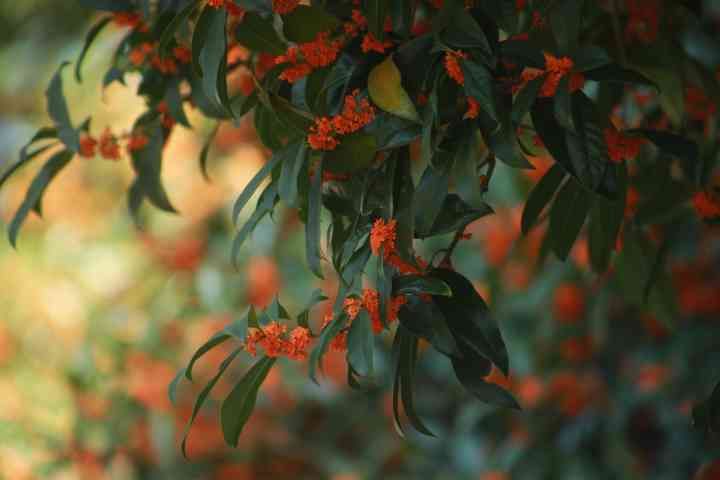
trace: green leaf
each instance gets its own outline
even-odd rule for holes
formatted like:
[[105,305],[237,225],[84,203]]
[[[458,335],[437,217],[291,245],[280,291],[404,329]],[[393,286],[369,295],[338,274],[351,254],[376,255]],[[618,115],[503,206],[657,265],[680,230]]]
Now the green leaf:
[[402,118],[419,123],[420,118],[414,105],[408,94],[402,86],[401,73],[393,61],[392,56],[388,56],[384,61],[373,68],[368,77],[368,90],[370,98],[380,109]]
[[259,222],[269,213],[273,210],[278,200],[277,183],[273,182],[266,187],[264,191],[260,194],[255,211],[235,236],[231,249],[231,259],[237,268],[237,260],[240,249],[249,235],[253,232]]
[[639,129],[625,131],[625,133],[632,134],[639,134],[644,136],[659,148],[663,152],[676,157],[686,160],[691,163],[697,162],[699,157],[699,149],[696,143],[680,135],[673,133],[664,131]]
[[186,378],[190,381],[192,381],[192,373],[195,363],[203,356],[211,350],[230,338],[232,336],[224,330],[221,330],[214,335],[195,351],[188,364],[184,370]]
[[195,25],[193,32],[191,47],[192,59],[192,64],[193,70],[198,77],[202,80],[203,74],[201,63],[201,55],[208,38],[211,34],[212,22],[216,12],[214,8],[206,6],[202,11]]
[[519,124],[530,110],[535,102],[545,81],[545,76],[541,76],[530,81],[518,92],[515,98],[512,109],[512,122],[515,124]]
[[252,51],[268,53],[276,56],[284,53],[285,49],[285,45],[278,35],[269,19],[265,19],[256,13],[252,12],[246,12],[242,21],[238,26],[235,32],[235,36],[238,42]]
[[636,71],[624,68],[614,63],[600,67],[591,69],[583,72],[585,79],[603,83],[612,83],[631,84],[651,86],[659,89],[656,83]]
[[592,200],[591,195],[575,180],[569,179],[561,189],[556,198],[550,213],[550,228],[549,233],[551,237],[553,250],[561,260],[565,260],[582,228],[589,210]]
[[79,135],[72,125],[65,97],[63,92],[62,71],[69,63],[64,61],[54,75],[46,91],[47,107],[48,114],[52,120],[57,131],[57,136],[66,146],[71,151],[76,152],[80,151]]
[[239,437],[255,406],[259,389],[275,362],[277,358],[264,357],[256,363],[236,385],[223,402],[220,411],[220,420],[225,441],[230,446],[237,447]]
[[[509,368],[507,350],[500,331],[492,318],[485,302],[468,279],[453,270],[445,269],[434,269],[430,275],[443,281],[451,287],[452,297],[434,296],[433,300],[443,314],[452,333],[461,351],[468,355],[489,360],[493,363],[507,376]],[[486,370],[478,363],[479,359],[475,359],[476,367],[481,370]]]
[[438,200],[446,198],[449,186],[449,170],[450,165],[440,165],[438,168],[428,165],[421,178],[414,196],[415,212],[415,221],[416,231],[420,234],[426,234],[431,231],[434,224],[439,214],[444,213],[443,209],[444,203]]
[[398,316],[401,325],[413,334],[426,340],[438,351],[448,356],[461,356],[459,348],[445,318],[434,302],[428,302],[416,296],[410,296],[407,300],[405,304],[400,310]]
[[482,109],[494,120],[498,121],[498,116],[495,105],[495,100],[493,80],[493,76],[487,67],[471,60],[461,60],[461,67],[465,78],[464,86],[466,95],[473,98],[478,101]]
[[[335,312],[333,320],[325,327],[318,338],[315,346],[310,354],[309,361],[309,376],[311,380],[317,384],[317,368],[321,365],[322,359],[328,348],[330,343],[341,331],[347,322],[347,317],[344,312],[340,313]],[[344,291],[342,295],[338,295],[339,300],[344,298]]]
[[342,174],[354,173],[367,168],[371,165],[375,158],[377,151],[376,138],[372,135],[364,133],[355,133],[350,135],[343,137],[338,146],[333,150],[326,153],[324,165],[327,170],[333,173]]
[[390,3],[390,15],[392,20],[393,32],[404,39],[406,39],[410,36],[413,22],[414,10],[414,2],[411,0],[397,0]]
[[166,88],[164,99],[167,105],[171,117],[179,123],[187,128],[192,128],[186,115],[183,106],[183,100],[180,91],[180,86],[179,81],[172,81]]
[[308,216],[305,229],[306,251],[306,257],[311,270],[318,278],[323,278],[321,263],[320,238],[320,226],[322,202],[322,172],[324,161],[320,160],[317,164],[312,180],[308,197]]
[[12,246],[16,248],[16,241],[21,227],[32,209],[41,204],[43,195],[49,184],[54,178],[70,161],[73,157],[73,152],[67,150],[63,150],[55,154],[46,162],[32,181],[27,191],[24,199],[18,208],[8,228],[9,241]]
[[131,11],[136,7],[131,0],[79,0],[79,2],[83,7],[98,10],[117,12],[126,12]]
[[298,5],[293,11],[288,14],[283,16],[283,31],[286,38],[291,41],[297,43],[305,43],[313,41],[319,33],[335,31],[341,23],[335,16],[328,13],[317,4],[315,5]]
[[557,41],[561,53],[566,53],[575,48],[579,41],[579,36],[582,23],[582,11],[585,0],[561,0],[552,4],[552,9],[549,15],[553,33]]
[[[618,235],[623,222],[625,209],[624,178],[626,174],[622,173],[623,185],[622,189],[623,193],[618,199],[612,201],[600,196],[594,196],[589,216],[588,231],[588,248],[592,267],[598,273],[604,273],[608,268],[612,252],[615,248]],[[619,168],[624,171],[624,167],[620,166]]]
[[75,77],[78,83],[82,83],[81,69],[85,58],[92,44],[101,31],[109,24],[113,17],[104,17],[94,25],[91,28],[86,34],[85,41],[83,48],[75,64]]
[[235,223],[237,224],[239,216],[244,207],[251,198],[262,182],[272,171],[275,167],[282,159],[282,155],[275,153],[270,159],[255,175],[247,184],[236,201],[233,207],[232,217]]
[[451,357],[453,368],[458,379],[465,388],[482,402],[506,408],[510,408],[520,410],[521,408],[511,393],[496,384],[484,381],[473,364],[464,358]]
[[6,182],[8,178],[34,158],[43,152],[57,144],[55,143],[42,146],[31,152],[29,152],[30,147],[39,141],[57,138],[57,129],[53,127],[41,127],[28,142],[21,148],[18,161],[13,164],[0,175],[0,188]]
[[415,189],[412,176],[410,155],[409,148],[405,147],[395,151],[392,158],[396,163],[394,184],[393,187],[393,211],[394,217],[397,221],[396,238],[396,247],[400,256],[407,261],[414,261],[414,253],[413,242],[415,227],[415,208],[414,201],[415,197],[414,193]]
[[492,207],[484,203],[478,207],[472,207],[466,203],[457,194],[450,194],[445,197],[439,214],[436,218],[431,228],[427,231],[416,230],[416,238],[425,238],[455,232],[482,217],[493,213]]
[[422,275],[401,275],[393,277],[393,295],[420,295],[424,294],[446,296],[451,296],[452,292],[446,283],[439,279]]
[[158,208],[167,212],[176,213],[175,209],[170,202],[161,180],[161,171],[164,142],[162,127],[158,121],[142,125],[142,117],[133,128],[143,132],[147,136],[149,141],[145,147],[131,152],[131,162],[138,178],[139,185],[145,197]]
[[415,411],[412,389],[413,384],[418,345],[418,339],[408,331],[401,326],[397,329],[393,351],[397,358],[396,371],[393,389],[393,410],[395,426],[399,433],[403,436],[403,431],[398,408],[401,402],[406,416],[413,427],[419,432],[429,436],[435,436],[424,424]]
[[612,59],[603,48],[595,46],[585,46],[573,53],[571,57],[574,63],[573,70],[579,72],[584,72],[608,66],[612,63]]
[[498,159],[510,167],[522,169],[529,169],[533,168],[532,164],[526,158],[519,144],[515,127],[511,123],[509,113],[506,118],[502,118],[499,128],[491,132],[484,131],[483,134],[486,140],[487,145]]
[[226,78],[227,62],[227,38],[226,33],[227,13],[225,9],[206,8],[201,18],[207,23],[207,33],[199,57],[199,63],[202,73],[202,83],[203,89],[210,101],[224,108],[230,115],[234,115],[227,94]]
[[369,30],[379,42],[384,40],[384,27],[387,14],[386,12],[387,0],[365,0],[365,12]]
[[523,234],[527,235],[537,221],[541,213],[548,204],[556,192],[565,176],[563,168],[556,163],[543,177],[532,190],[529,195],[523,211],[521,223]]
[[483,30],[465,8],[461,1],[454,0],[446,0],[444,4],[441,14],[437,17],[433,26],[434,31],[441,31],[441,38],[443,42],[452,47],[467,50],[476,50],[487,58],[492,57],[492,51],[487,38]]
[[575,130],[573,114],[572,96],[569,91],[569,76],[566,75],[561,79],[554,97],[554,115],[559,125],[569,130]]
[[370,317],[367,311],[363,309],[352,322],[348,333],[347,344],[347,361],[353,368],[357,374],[365,377],[369,377],[373,375],[374,336]]
[[158,49],[161,56],[167,55],[169,48],[174,40],[176,32],[181,28],[196,11],[200,3],[195,0],[190,0],[186,6],[179,11],[167,25],[160,36],[159,45]]
[[185,375],[185,369],[183,368],[177,372],[175,376],[171,382],[168,386],[168,397],[172,404],[175,405],[177,404],[177,389],[182,379]]
[[199,157],[199,161],[200,167],[202,174],[206,181],[210,181],[207,164],[208,162],[209,151],[211,147],[217,133],[221,124],[217,123],[210,133],[206,139],[202,149]]
[[193,423],[209,394],[225,371],[236,357],[242,350],[240,349],[236,349],[226,357],[219,367],[217,374],[208,382],[198,395],[190,418],[187,423],[185,428],[181,445],[181,450],[185,458],[187,458],[187,453],[186,449],[188,436]]
[[286,202],[289,206],[295,206],[298,198],[298,184],[300,173],[307,158],[307,144],[303,141],[287,146],[282,154],[283,158],[281,176],[280,174],[278,191],[281,199]]
[[323,291],[320,289],[315,289],[311,295],[311,297],[306,306],[303,310],[297,317],[297,325],[310,329],[309,318],[310,312],[314,306],[328,299],[328,297],[324,295]]

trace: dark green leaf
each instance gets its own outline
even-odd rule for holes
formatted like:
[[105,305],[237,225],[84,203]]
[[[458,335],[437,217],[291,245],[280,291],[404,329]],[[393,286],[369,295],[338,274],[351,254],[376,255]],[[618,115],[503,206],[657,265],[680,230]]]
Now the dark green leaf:
[[493,213],[492,208],[488,205],[483,203],[480,207],[474,208],[467,204],[457,194],[450,194],[445,197],[439,214],[429,231],[425,232],[416,229],[416,238],[423,238],[455,232],[465,226],[482,217]]
[[268,53],[274,55],[279,55],[285,52],[285,45],[278,35],[269,19],[265,19],[256,13],[250,12],[246,12],[242,21],[238,26],[235,33],[236,38],[238,42],[252,51]]
[[587,80],[600,82],[643,85],[652,86],[658,88],[654,82],[641,74],[629,69],[624,68],[612,62],[611,64],[585,71],[583,74]]
[[399,405],[402,403],[405,414],[413,427],[419,432],[429,436],[435,435],[426,427],[417,414],[415,410],[412,389],[417,353],[418,339],[413,335],[403,328],[399,327],[396,333],[395,341],[398,346],[394,345],[393,349],[397,357],[396,373],[393,390],[393,409],[396,428],[401,435],[403,431],[399,415]]
[[275,153],[270,159],[256,174],[247,184],[236,201],[233,207],[232,217],[235,223],[237,223],[240,213],[244,207],[251,198],[262,182],[272,171],[278,163],[282,160],[282,157],[279,153]]
[[206,139],[200,154],[199,161],[201,171],[205,180],[209,181],[208,167],[207,167],[209,151],[212,144],[219,129],[220,124],[218,122],[215,126],[208,137]]
[[80,4],[84,7],[97,10],[116,12],[127,12],[132,10],[136,7],[131,0],[79,0]]
[[374,337],[371,320],[367,311],[363,309],[358,313],[357,317],[353,320],[348,333],[347,344],[347,361],[353,368],[357,374],[365,377],[369,377],[373,375]]
[[557,195],[550,214],[550,234],[554,251],[561,260],[565,260],[582,228],[589,210],[593,197],[575,180],[569,179]]
[[449,173],[448,169],[450,165],[440,165],[438,168],[428,165],[424,172],[418,185],[414,197],[416,231],[420,234],[424,235],[431,231],[434,224],[440,212],[445,213],[443,208],[444,204],[438,200],[446,198],[449,186]]
[[80,151],[79,135],[72,125],[65,97],[63,92],[62,71],[70,63],[64,62],[58,69],[54,75],[46,91],[47,105],[47,111],[57,130],[57,136],[67,147],[71,151],[76,152]]
[[388,3],[386,0],[365,0],[365,11],[369,30],[378,41],[383,41],[384,37],[384,28],[387,12],[386,8]]
[[377,144],[374,136],[363,133],[356,133],[342,138],[340,143],[337,148],[325,154],[325,160],[324,164],[326,169],[331,172],[340,174],[357,172],[370,166],[374,159],[377,151]]
[[600,196],[595,195],[589,217],[588,230],[588,247],[591,264],[597,273],[604,273],[608,268],[612,251],[615,249],[617,238],[623,221],[625,210],[624,177],[624,173],[622,174],[623,182],[622,195],[617,199],[612,201]]
[[519,124],[532,107],[545,81],[545,76],[541,76],[530,81],[519,91],[514,100],[512,111],[512,120],[514,124]]
[[523,234],[527,235],[536,222],[540,215],[552,198],[565,177],[565,173],[561,165],[555,164],[543,177],[537,184],[530,193],[527,201],[523,210],[521,225]]
[[307,144],[303,141],[287,146],[282,154],[283,158],[281,176],[280,174],[278,191],[281,199],[285,201],[290,206],[295,206],[298,196],[298,183],[301,170],[307,158]]
[[207,30],[199,59],[199,63],[202,73],[202,85],[205,93],[211,102],[223,107],[229,114],[234,115],[230,106],[230,102],[227,96],[226,78],[227,60],[227,38],[226,33],[227,13],[225,9],[206,8],[202,15],[202,20],[207,23]]
[[222,330],[214,335],[208,340],[194,353],[187,366],[184,370],[186,378],[192,382],[192,371],[195,363],[203,356],[211,350],[225,341],[232,337],[230,334]]
[[31,152],[29,152],[30,147],[37,142],[43,140],[53,139],[57,138],[57,129],[53,127],[43,127],[37,131],[28,143],[24,145],[20,151],[19,159],[2,173],[0,176],[0,188],[6,182],[8,178],[30,161],[32,159],[56,144],[49,144],[38,148]]
[[27,191],[24,199],[18,208],[8,228],[9,242],[15,248],[18,234],[21,227],[32,209],[41,204],[43,195],[49,184],[54,178],[70,161],[73,157],[73,152],[68,150],[64,150],[55,154],[46,162],[32,181]]
[[317,35],[323,32],[331,32],[337,29],[341,22],[334,16],[328,13],[318,5],[314,5],[298,5],[293,11],[288,14],[283,16],[283,31],[286,38],[291,41],[297,43],[305,43],[310,42],[316,39]]
[[[347,322],[347,317],[344,312],[340,313],[335,312],[333,320],[325,327],[318,338],[315,346],[310,354],[309,361],[309,376],[313,382],[317,383],[317,368],[321,365],[322,359],[328,348],[330,343],[341,331]],[[337,298],[341,298],[340,294]]]
[[398,316],[401,325],[413,334],[426,340],[437,350],[442,353],[449,356],[461,356],[459,348],[452,333],[448,327],[447,322],[442,313],[432,301],[428,302],[418,297],[412,296],[407,299],[406,303],[400,310]]
[[439,279],[422,275],[400,275],[393,278],[393,295],[418,295],[427,294],[432,295],[451,296],[452,293],[449,286],[446,283]]
[[309,267],[316,276],[323,278],[321,263],[320,238],[320,226],[322,202],[322,171],[325,161],[321,160],[317,163],[308,195],[308,216],[305,229],[306,255]]
[[680,135],[670,132],[654,130],[639,130],[629,130],[625,133],[632,134],[639,134],[644,136],[658,147],[662,151],[668,154],[688,161],[691,163],[697,162],[699,157],[699,149],[696,143]]
[[511,393],[496,384],[487,382],[479,375],[475,365],[464,358],[452,357],[452,364],[456,375],[461,384],[471,393],[481,401],[490,404],[506,408],[510,408],[520,410],[521,408]]
[[160,36],[159,47],[158,47],[161,57],[167,54],[168,50],[175,38],[176,33],[188,20],[195,12],[200,4],[200,3],[194,0],[190,0],[185,7],[181,9],[167,25]]
[[612,63],[612,60],[604,49],[596,46],[586,46],[574,52],[571,58],[572,58],[574,65],[573,70],[579,72],[583,72],[604,67]]
[[507,376],[509,368],[507,350],[500,331],[491,316],[485,302],[468,279],[454,271],[446,269],[436,269],[431,272],[431,276],[441,279],[452,289],[452,297],[434,296],[433,300],[442,312],[463,356],[478,356],[491,361]]
[[183,368],[178,371],[168,387],[168,397],[172,404],[176,406],[177,400],[177,389],[182,379],[185,375],[185,369]]
[[220,420],[225,441],[228,445],[236,447],[239,437],[255,406],[257,395],[261,386],[275,362],[276,358],[264,357],[256,363],[236,385],[223,402],[220,411]]
[[144,133],[149,140],[146,147],[132,151],[131,155],[132,165],[138,177],[138,181],[144,195],[149,201],[162,210],[173,213],[177,212],[170,202],[166,192],[161,181],[161,170],[163,153],[164,139],[161,125],[157,121],[143,125],[139,120],[134,128]]
[[112,17],[104,17],[99,21],[87,32],[83,48],[75,64],[75,77],[78,82],[82,82],[81,69],[85,58],[92,44],[98,35],[112,19]]
[[241,352],[241,349],[236,349],[223,361],[219,367],[217,374],[210,380],[198,395],[190,418],[185,428],[181,445],[181,449],[184,457],[187,458],[187,453],[186,449],[188,436],[191,427],[196,417],[203,405],[209,394],[225,371],[229,366],[237,355]]
[[575,48],[578,43],[580,31],[582,23],[582,12],[584,0],[561,0],[552,4],[552,9],[549,15],[553,33],[557,41],[561,53],[565,53]]
[[484,111],[494,120],[498,120],[495,104],[495,99],[493,81],[493,76],[487,67],[471,60],[461,60],[461,67],[465,78],[464,86],[466,95],[473,98],[478,101]]
[[273,210],[278,200],[277,183],[273,182],[266,187],[259,197],[256,208],[250,217],[235,236],[231,249],[231,259],[237,267],[236,263],[240,249],[249,235],[253,232],[260,221],[269,213]]

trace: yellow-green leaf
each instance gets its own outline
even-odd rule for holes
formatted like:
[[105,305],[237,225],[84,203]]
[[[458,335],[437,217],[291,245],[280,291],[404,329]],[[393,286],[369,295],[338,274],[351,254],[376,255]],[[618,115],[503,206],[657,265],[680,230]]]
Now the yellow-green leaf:
[[420,121],[416,108],[401,83],[401,74],[390,55],[385,60],[374,68],[371,72],[368,79],[368,89],[370,97],[375,104],[381,109],[399,117],[418,122]]

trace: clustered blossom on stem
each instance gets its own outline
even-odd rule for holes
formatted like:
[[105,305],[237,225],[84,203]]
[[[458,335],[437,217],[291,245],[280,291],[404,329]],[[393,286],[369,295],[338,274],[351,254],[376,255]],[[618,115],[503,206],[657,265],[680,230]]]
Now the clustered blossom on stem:
[[469,58],[466,52],[450,50],[445,53],[444,62],[445,69],[449,77],[453,79],[458,85],[464,85],[464,75],[460,64],[460,60]]
[[634,137],[625,135],[614,128],[610,127],[604,130],[604,134],[610,160],[614,163],[620,163],[624,160],[631,160],[637,157],[643,145],[647,142],[645,138],[641,137]]
[[[110,160],[119,160],[122,154],[120,142],[120,138],[111,131],[110,127],[106,127],[97,140],[88,133],[81,134],[80,139],[80,149],[78,153],[82,158],[93,158],[98,152],[102,158]],[[125,147],[128,153],[131,154],[146,147],[149,142],[149,138],[140,130],[134,130],[127,136]]]
[[415,258],[416,266],[402,259],[397,251],[396,244],[397,234],[396,230],[398,222],[394,219],[387,221],[381,218],[375,221],[372,227],[370,235],[370,245],[372,253],[377,256],[382,255],[384,261],[398,270],[399,274],[422,274],[427,265],[425,261],[417,256]]
[[539,92],[539,97],[544,98],[554,96],[561,81],[564,76],[570,75],[568,87],[571,93],[581,89],[585,83],[585,77],[579,72],[572,72],[575,63],[568,57],[556,57],[544,51],[545,65],[545,70],[529,67],[525,68],[521,74],[521,80],[519,84],[513,87],[513,93],[515,93],[523,88],[531,81],[541,77],[545,76],[545,80]]
[[[368,25],[367,20],[360,10],[354,9],[351,15],[351,21],[345,23],[343,26],[345,33],[351,38],[357,37],[360,33],[368,29]],[[374,36],[371,32],[366,32],[362,40],[361,48],[364,53],[372,52],[385,53],[386,49],[391,48],[394,44],[389,40],[381,41]],[[389,16],[385,18],[384,31],[388,32],[392,31],[392,21]]]
[[260,346],[268,357],[279,357],[284,356],[294,360],[305,360],[307,357],[307,351],[311,342],[310,332],[307,328],[300,326],[295,327],[288,335],[288,330],[286,326],[274,321],[267,325],[259,328],[249,328],[245,343],[245,350],[254,357],[257,353],[257,347]]
[[359,90],[355,90],[351,94],[346,96],[341,113],[332,117],[321,117],[316,119],[314,125],[310,127],[309,133],[307,139],[308,143],[312,149],[319,150],[334,150],[340,142],[338,137],[356,132],[374,120],[375,116],[375,108],[372,106],[367,98],[359,98],[360,94]]
[[285,64],[289,64],[279,76],[279,78],[288,82],[293,83],[308,75],[315,69],[325,67],[330,65],[337,59],[342,43],[338,40],[329,40],[329,32],[322,32],[317,34],[316,38],[312,41],[295,45],[289,47],[285,54],[276,57],[274,61],[276,65]]
[[714,192],[701,190],[694,195],[692,200],[694,209],[701,218],[709,220],[715,220],[720,219],[720,195]]

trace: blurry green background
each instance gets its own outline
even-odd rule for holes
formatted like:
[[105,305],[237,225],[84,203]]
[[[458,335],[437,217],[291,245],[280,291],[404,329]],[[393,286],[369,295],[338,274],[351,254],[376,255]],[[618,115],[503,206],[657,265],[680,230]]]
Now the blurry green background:
[[[496,204],[516,205],[473,227],[474,238],[461,246],[456,264],[486,296],[497,314],[511,352],[513,378],[494,380],[508,383],[526,408],[522,413],[499,411],[474,401],[451,379],[449,365],[436,354],[423,355],[415,403],[439,438],[397,436],[392,426],[388,382],[363,393],[347,389],[342,355],[329,355],[327,377],[319,387],[307,380],[304,366],[281,362],[263,387],[259,406],[236,451],[224,448],[213,404],[199,418],[190,437],[190,463],[181,457],[178,445],[197,385],[182,384],[180,406],[172,407],[166,397],[167,384],[196,348],[218,329],[245,311],[249,303],[265,306],[281,287],[283,304],[296,313],[317,286],[332,292],[332,282],[321,283],[308,276],[297,217],[286,211],[258,227],[235,270],[228,261],[232,225],[227,207],[265,158],[248,121],[222,129],[212,148],[209,183],[203,180],[196,162],[209,126],[197,112],[189,112],[195,132],[177,127],[165,155],[164,180],[179,217],[147,209],[145,229],[137,230],[127,216],[124,195],[131,176],[128,162],[75,159],[47,192],[44,219],[32,218],[22,231],[17,252],[0,240],[0,479],[321,479],[348,480],[369,478],[506,479],[690,479],[701,465],[717,457],[718,449],[689,428],[691,404],[713,384],[718,356],[717,324],[705,319],[687,321],[672,340],[654,318],[616,298],[617,284],[601,282],[589,272],[582,242],[567,265],[551,260],[539,274],[532,266],[535,237],[524,243],[517,240],[519,202],[530,184],[529,179],[500,168],[493,193]],[[18,149],[46,119],[43,91],[60,61],[75,60],[92,17],[74,1],[0,2],[0,171],[16,160]],[[104,32],[87,59],[83,86],[66,75],[65,88],[75,123],[94,112],[92,132],[127,130],[143,105],[133,93],[133,79],[101,91],[99,83],[105,62],[122,32],[113,28]],[[0,216],[5,226],[20,201],[36,165],[0,190]],[[196,384],[212,375],[222,351],[203,362]],[[229,375],[213,395],[220,399],[236,375]],[[386,349],[378,348],[379,361],[388,366]],[[251,361],[237,362],[237,374]]]

